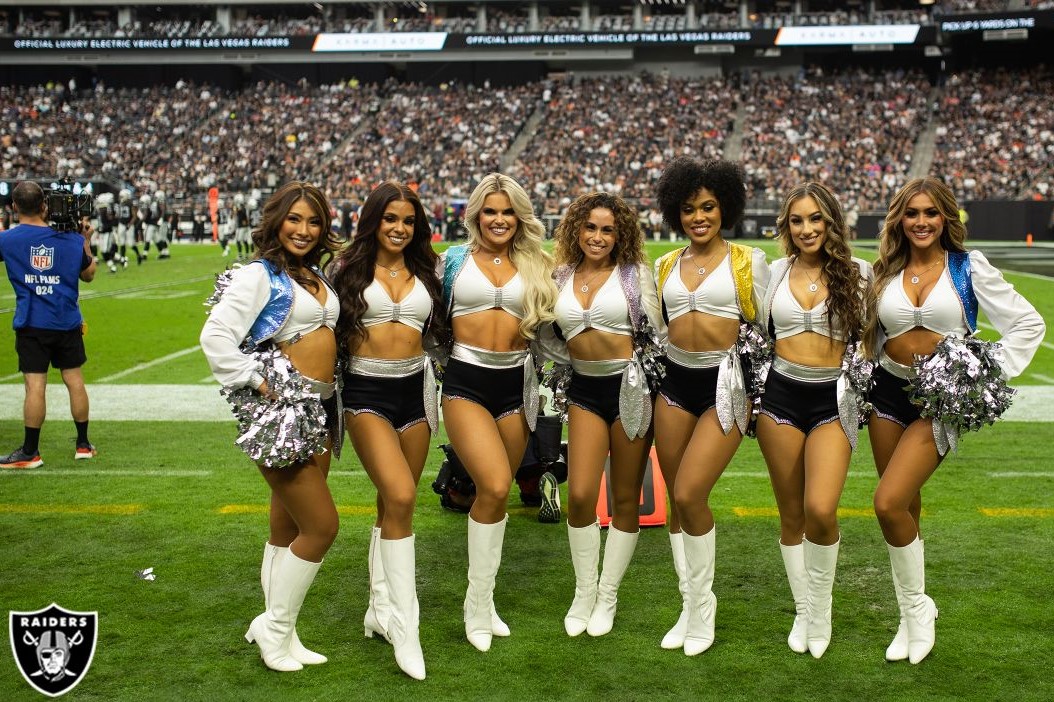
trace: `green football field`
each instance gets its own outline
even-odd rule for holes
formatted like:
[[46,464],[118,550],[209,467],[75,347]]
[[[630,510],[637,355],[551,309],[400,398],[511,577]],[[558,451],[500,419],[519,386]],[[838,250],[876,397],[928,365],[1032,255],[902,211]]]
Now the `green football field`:
[[[940,608],[935,651],[920,665],[885,663],[883,653],[896,629],[898,617],[886,551],[870,505],[876,479],[865,432],[852,464],[842,504],[842,545],[835,588],[833,641],[822,660],[795,654],[785,645],[794,610],[780,557],[774,500],[757,443],[747,439],[711,497],[717,523],[717,639],[712,649],[694,659],[658,646],[681,607],[665,529],[646,529],[621,588],[614,632],[602,638],[567,638],[561,623],[574,591],[565,525],[538,524],[535,510],[520,505],[515,488],[495,599],[513,634],[482,655],[464,639],[461,608],[466,582],[465,516],[442,510],[429,486],[442,459],[435,447],[421,484],[415,521],[422,641],[429,678],[419,683],[401,674],[386,643],[361,637],[367,598],[366,552],[373,518],[374,490],[349,447],[329,479],[341,517],[341,532],[305,602],[297,629],[306,645],[329,656],[331,662],[286,675],[267,670],[241,634],[263,606],[258,577],[266,526],[267,488],[255,469],[233,445],[235,429],[197,344],[206,297],[225,262],[216,246],[175,246],[173,257],[110,274],[102,267],[93,283],[81,287],[89,361],[84,370],[93,407],[91,432],[99,457],[76,463],[68,402],[57,373],[52,374],[40,469],[0,472],[0,613],[39,610],[54,601],[67,609],[99,612],[99,639],[88,675],[65,700],[769,700],[1054,700],[1054,614],[1049,604],[1054,578],[1054,469],[1044,437],[1054,429],[1054,331],[1022,377],[1009,419],[964,438],[958,454],[945,462],[923,491],[928,591]],[[6,282],[0,281],[0,451],[6,453],[22,442],[21,388],[10,326],[15,298]],[[1007,277],[1050,320],[1054,320],[1054,278],[1008,271]],[[0,643],[0,701],[41,699],[17,671],[9,644]],[[653,259],[673,245],[648,245]],[[152,567],[156,580],[136,577]]]

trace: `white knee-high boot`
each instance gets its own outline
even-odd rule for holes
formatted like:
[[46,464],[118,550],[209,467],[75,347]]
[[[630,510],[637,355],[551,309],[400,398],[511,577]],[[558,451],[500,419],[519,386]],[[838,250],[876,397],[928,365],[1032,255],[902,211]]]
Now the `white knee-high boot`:
[[669,537],[674,566],[678,579],[678,585],[682,598],[682,610],[676,623],[667,633],[661,641],[661,648],[671,650],[683,648],[687,627],[687,623],[691,609],[683,540],[681,532],[674,533],[670,532]]
[[580,528],[573,527],[568,523],[567,528],[573,567],[575,574],[575,592],[573,601],[564,619],[565,630],[569,636],[577,636],[585,632],[597,598],[600,545],[600,527],[596,521],[588,526]]
[[803,541],[805,566],[808,579],[807,598],[807,639],[809,652],[816,658],[820,658],[829,646],[832,628],[832,595],[840,540],[831,545],[817,545],[807,540]]
[[[275,546],[267,542],[265,546],[261,567],[261,584],[265,601],[265,610],[269,605],[269,597],[270,583],[273,570],[279,560],[289,551],[288,547]],[[290,655],[303,665],[316,665],[326,663],[328,659],[324,655],[311,651],[303,646],[294,627],[290,643]]]
[[715,568],[716,526],[703,536],[695,536],[682,532],[691,605],[683,649],[686,655],[691,656],[697,655],[709,649],[714,640],[717,599],[712,590]]
[[379,547],[381,528],[374,526],[371,531],[371,537],[368,555],[368,567],[370,587],[369,605],[364,617],[364,634],[367,639],[376,634],[391,643],[387,632],[388,620],[392,611],[385,579],[385,571],[382,560],[379,554]]
[[471,644],[481,651],[489,650],[493,636],[509,636],[509,629],[498,617],[494,606],[493,597],[496,575],[500,566],[503,542],[508,515],[496,524],[479,524],[469,514],[468,521],[468,585],[464,605],[464,616],[466,636]]
[[597,597],[587,625],[587,632],[592,636],[601,636],[611,632],[616,611],[618,588],[632,558],[639,536],[639,531],[631,533],[623,532],[611,525],[608,529],[608,535],[604,549],[603,567],[598,582]]
[[925,568],[922,542],[917,538],[905,547],[897,547],[887,544],[894,578],[899,582],[904,602],[902,610],[905,618],[908,632],[908,659],[912,664],[916,664],[925,658],[932,649],[935,642],[935,623],[938,613],[933,600],[925,594]]
[[802,544],[788,546],[780,543],[780,548],[795,607],[795,616],[791,631],[787,640],[790,649],[797,653],[804,653],[808,650],[807,631],[807,601],[808,579],[805,566],[804,549]]
[[[909,659],[909,643],[906,611],[907,607],[903,594],[903,590],[894,570],[892,579],[900,614],[900,618],[897,632],[893,640],[886,649],[885,659],[892,662]],[[919,538],[920,550],[924,557],[924,541]],[[925,589],[925,574],[923,570],[923,592]]]
[[415,578],[415,536],[411,536],[396,540],[378,539],[380,559],[383,563],[390,606],[390,614],[388,622],[388,635],[393,646],[397,664],[408,676],[421,681],[427,676],[419,637],[419,609]]
[[269,585],[268,609],[256,617],[250,625],[246,638],[250,643],[255,642],[259,647],[263,661],[269,668],[279,671],[293,671],[302,669],[303,665],[291,655],[290,645],[297,618],[307,592],[317,573],[321,564],[303,560],[288,550],[276,560]]

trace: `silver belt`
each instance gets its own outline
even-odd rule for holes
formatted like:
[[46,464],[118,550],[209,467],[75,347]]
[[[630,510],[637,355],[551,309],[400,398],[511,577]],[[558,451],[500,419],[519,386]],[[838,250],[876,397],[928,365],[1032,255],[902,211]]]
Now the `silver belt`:
[[888,372],[896,377],[906,380],[911,380],[916,374],[913,366],[909,366],[898,363],[888,356],[884,349],[880,352],[879,359],[879,365]]
[[719,365],[729,354],[731,350],[692,352],[680,348],[672,344],[667,344],[666,355],[669,360],[683,367],[699,369],[704,368],[711,368]]
[[571,363],[573,370],[581,376],[598,377],[621,375],[626,367],[632,362],[631,359],[585,360],[580,360],[572,358]]
[[450,357],[457,360],[479,366],[497,369],[506,369],[522,366],[530,353],[526,350],[501,352],[484,349],[455,342],[451,352]]
[[321,400],[328,400],[336,394],[337,386],[337,381],[328,383],[304,376],[303,377],[311,392],[319,395]]
[[348,373],[378,377],[397,378],[410,376],[422,370],[425,362],[424,355],[405,359],[383,359],[367,357],[354,356],[349,359]]
[[841,367],[813,367],[791,362],[777,356],[772,360],[772,369],[780,374],[797,381],[811,383],[829,382],[837,379],[842,373]]

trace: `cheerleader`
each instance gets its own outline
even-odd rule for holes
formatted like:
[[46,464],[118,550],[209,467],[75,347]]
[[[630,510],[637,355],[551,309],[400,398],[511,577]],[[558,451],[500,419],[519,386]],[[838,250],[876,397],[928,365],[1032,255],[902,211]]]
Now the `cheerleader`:
[[[237,270],[208,318],[199,341],[216,379],[227,389],[250,388],[266,399],[274,396],[253,356],[239,350],[244,341],[257,349],[271,344],[282,352],[324,404],[331,443],[339,451],[340,426],[334,378],[336,354],[335,328],[339,310],[337,295],[323,277],[319,267],[340,244],[330,233],[329,206],[323,193],[314,185],[293,181],[279,188],[266,204],[260,226],[252,235],[258,253],[251,263]],[[338,530],[338,516],[327,482],[331,452],[324,449],[307,459],[282,468],[258,466],[270,489],[270,537],[265,546],[261,572],[266,611],[253,620],[245,639],[258,644],[264,664],[277,671],[298,671],[306,664],[325,663],[327,658],[303,647],[294,627],[304,598]]]
[[429,222],[418,196],[404,184],[386,181],[375,188],[364,203],[356,234],[338,258],[333,281],[342,304],[337,334],[341,348],[349,355],[343,390],[348,435],[366,471],[377,489],[377,519],[372,529],[369,551],[370,597],[364,623],[366,637],[378,634],[393,644],[397,663],[410,678],[425,679],[425,667],[419,639],[419,618],[415,579],[415,540],[412,521],[418,486],[437,421],[437,385],[423,346],[426,333],[435,332],[433,310],[440,309],[442,288],[435,271],[437,257],[432,249]]
[[475,648],[487,652],[494,636],[509,636],[510,630],[495,612],[493,593],[505,532],[508,493],[536,420],[538,405],[538,383],[528,345],[537,335],[537,327],[552,320],[556,295],[550,256],[540,247],[545,232],[524,189],[509,176],[494,172],[483,178],[470,195],[464,214],[470,243],[449,248],[442,256],[439,269],[443,281],[445,313],[451,321],[453,343],[443,380],[442,403],[446,432],[455,451],[475,483],[476,497],[468,517],[468,587],[464,604],[465,635]]
[[900,627],[885,653],[888,661],[908,659],[914,665],[926,657],[934,645],[937,608],[925,591],[924,549],[920,531],[921,488],[938,467],[948,449],[948,435],[941,417],[922,418],[906,387],[915,374],[914,358],[931,356],[946,337],[963,338],[976,331],[978,305],[1001,335],[1002,356],[998,364],[1003,378],[1018,376],[1031,360],[1043,338],[1046,326],[1034,307],[977,251],[965,251],[966,233],[953,192],[939,180],[930,177],[911,180],[892,198],[880,238],[879,256],[874,265],[874,289],[869,297],[870,313],[864,347],[878,359],[871,398],[874,408],[869,424],[869,434],[879,479],[873,503],[889,552],[895,591],[900,610]]
[[863,329],[864,292],[871,265],[851,257],[843,213],[834,195],[823,185],[812,182],[797,186],[787,194],[777,219],[777,229],[786,257],[771,263],[763,317],[774,339],[774,360],[766,382],[757,425],[757,438],[767,464],[780,516],[780,548],[797,612],[787,645],[798,654],[807,651],[819,659],[830,643],[832,592],[840,539],[836,513],[860,425],[857,397],[843,376],[843,360],[847,353],[851,356]]
[[[593,636],[605,635],[613,628],[618,588],[634,552],[639,534],[639,501],[648,451],[652,440],[652,397],[642,355],[648,352],[658,355],[660,336],[664,331],[653,278],[645,260],[642,236],[636,215],[619,196],[596,192],[576,199],[555,231],[557,268],[554,277],[560,291],[555,308],[558,336],[565,341],[572,373],[567,391],[569,491],[568,534],[576,583],[574,599],[563,623],[570,637],[586,631]],[[604,554],[603,574],[598,578],[600,532],[596,511],[601,481],[609,454],[613,514]]]
[[720,160],[698,161],[683,156],[670,163],[659,180],[657,199],[668,227],[689,237],[689,245],[665,255],[656,262],[657,286],[669,332],[665,374],[655,406],[655,442],[663,476],[671,494],[670,541],[683,603],[681,616],[660,643],[664,649],[683,649],[686,655],[698,655],[713,644],[717,600],[712,591],[715,562],[715,522],[708,501],[712,489],[737,450],[748,427],[751,400],[738,348],[741,336],[756,319],[770,273],[761,250],[725,241],[720,231],[734,227],[744,213],[745,193],[742,171],[737,164]]

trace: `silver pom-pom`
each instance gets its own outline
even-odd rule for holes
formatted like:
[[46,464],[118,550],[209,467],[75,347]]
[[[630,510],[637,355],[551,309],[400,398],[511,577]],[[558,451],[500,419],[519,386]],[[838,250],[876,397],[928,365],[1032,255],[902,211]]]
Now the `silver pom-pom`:
[[[236,264],[233,268],[229,268],[217,274],[213,291],[203,304],[209,308],[215,306],[219,301],[224,293],[229,287],[232,281],[234,270],[240,267],[240,264]],[[212,310],[207,310],[207,314]]]
[[644,371],[648,384],[649,389],[652,394],[657,393],[665,374],[664,354],[656,333],[645,320],[640,330],[634,333],[633,339],[634,347],[634,353]]
[[552,394],[551,402],[553,410],[560,418],[561,422],[566,423],[568,419],[568,407],[569,403],[567,393],[570,384],[573,371],[572,366],[565,364],[552,364],[541,372],[541,384],[548,388]]
[[255,463],[270,468],[285,468],[305,462],[312,456],[323,452],[329,435],[326,414],[318,394],[312,392],[306,380],[278,349],[269,349],[251,354],[261,365],[261,373],[270,392],[267,398],[252,388],[221,388],[221,394],[231,405],[239,426],[239,435],[235,442]]
[[748,368],[745,379],[747,397],[751,399],[750,417],[746,434],[750,436],[755,436],[756,420],[760,412],[761,399],[772,360],[773,350],[771,343],[756,324],[744,322],[740,325],[739,334],[734,351]]
[[997,419],[1010,407],[1015,390],[1008,386],[999,365],[1002,355],[1001,345],[974,337],[961,338],[948,336],[939,342],[933,354],[928,357],[917,356],[914,365],[917,376],[910,381],[911,402],[919,408],[921,416],[933,418],[943,425],[951,440],[962,431],[975,431]]
[[868,398],[874,383],[873,374],[876,365],[874,361],[864,358],[859,351],[859,344],[856,340],[848,344],[842,360],[842,372],[849,390],[851,390],[856,403],[860,426],[866,424],[872,411],[873,407]]

